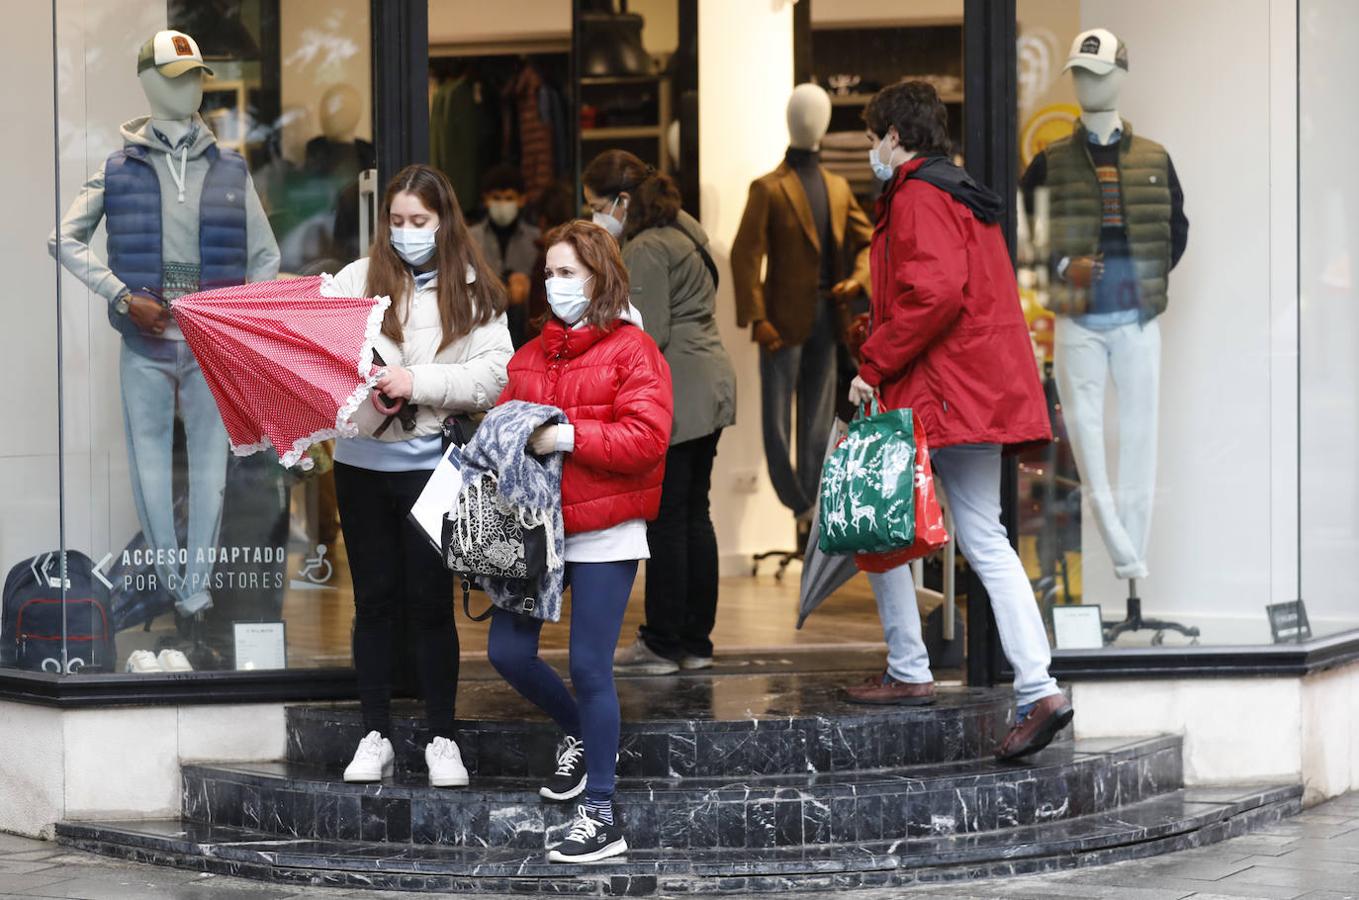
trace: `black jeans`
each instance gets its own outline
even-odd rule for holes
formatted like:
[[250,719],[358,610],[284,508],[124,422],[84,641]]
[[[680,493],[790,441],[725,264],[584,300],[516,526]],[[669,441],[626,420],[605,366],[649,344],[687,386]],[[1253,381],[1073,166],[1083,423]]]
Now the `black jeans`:
[[[437,736],[452,738],[460,652],[453,606],[453,578],[425,536],[408,519],[408,513],[431,475],[429,471],[379,472],[336,463],[334,468],[338,506],[353,585],[355,609],[353,653],[365,730],[391,737],[391,704],[393,653],[407,649],[394,647],[398,634],[411,633],[431,738]],[[409,631],[398,628],[404,620]]]
[[667,456],[659,517],[647,526],[651,557],[646,566],[645,600],[646,622],[639,630],[640,639],[657,654],[676,660],[686,655],[712,657],[713,649],[710,636],[715,620],[718,595],[718,548],[710,513],[711,476],[721,430],[705,437],[670,446]]

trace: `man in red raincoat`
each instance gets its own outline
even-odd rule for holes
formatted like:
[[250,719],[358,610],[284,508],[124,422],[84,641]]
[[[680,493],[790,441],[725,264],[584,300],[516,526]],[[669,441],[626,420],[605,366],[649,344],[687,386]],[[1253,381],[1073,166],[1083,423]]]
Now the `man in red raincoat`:
[[[1050,440],[1050,424],[1004,234],[998,223],[1006,205],[999,196],[976,183],[949,159],[945,108],[931,85],[919,81],[898,83],[878,92],[864,113],[872,141],[870,163],[884,186],[871,248],[872,326],[861,352],[862,364],[849,396],[857,404],[877,392],[888,409],[913,408],[933,449],[931,462],[953,516],[958,543],[990,596],[1003,648],[1016,673],[1016,721],[996,755],[1008,760],[1041,750],[1072,718],[1072,709],[1048,671],[1051,650],[1029,580],[1001,522],[1002,452],[1017,446]],[[873,703],[929,703],[935,693],[908,566],[872,577],[889,648],[888,671],[848,690],[852,699]]]

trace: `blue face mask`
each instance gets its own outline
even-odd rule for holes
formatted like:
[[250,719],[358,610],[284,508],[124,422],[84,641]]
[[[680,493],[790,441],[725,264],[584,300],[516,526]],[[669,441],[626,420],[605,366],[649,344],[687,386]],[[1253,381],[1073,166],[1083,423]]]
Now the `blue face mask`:
[[400,257],[411,266],[422,266],[433,257],[435,251],[437,229],[399,228],[390,228],[392,245]]
[[[879,180],[885,182],[892,180],[894,172],[894,167],[880,159],[879,148],[888,141],[885,135],[883,140],[869,150],[869,162],[874,175]],[[888,151],[889,160],[892,152]]]
[[549,304],[554,315],[568,326],[573,326],[583,317],[591,300],[584,294],[584,286],[591,278],[581,279],[558,277],[550,277],[545,283]]

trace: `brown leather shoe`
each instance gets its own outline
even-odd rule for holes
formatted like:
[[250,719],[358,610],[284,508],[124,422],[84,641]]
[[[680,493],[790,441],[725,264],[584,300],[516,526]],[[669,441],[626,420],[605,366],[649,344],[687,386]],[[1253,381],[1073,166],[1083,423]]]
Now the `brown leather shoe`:
[[1014,724],[996,751],[996,758],[1001,761],[1007,761],[1033,754],[1048,746],[1060,731],[1072,721],[1074,715],[1072,707],[1063,694],[1057,693],[1040,699],[1023,719]]
[[862,682],[845,688],[844,692],[848,701],[861,704],[880,705],[925,706],[935,703],[935,686],[933,682],[919,683],[898,682],[884,671],[881,675],[870,675]]

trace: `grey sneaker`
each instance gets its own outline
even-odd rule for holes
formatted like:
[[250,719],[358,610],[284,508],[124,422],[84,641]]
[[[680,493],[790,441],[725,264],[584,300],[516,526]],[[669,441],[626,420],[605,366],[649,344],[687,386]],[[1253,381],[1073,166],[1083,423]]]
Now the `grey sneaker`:
[[677,673],[680,669],[680,665],[674,661],[661,656],[650,649],[641,638],[637,638],[634,643],[617,651],[613,663],[614,673],[637,675],[667,675]]
[[699,670],[711,668],[713,664],[713,658],[710,656],[706,657],[691,655],[685,655],[679,662],[680,668],[687,671],[692,670]]

